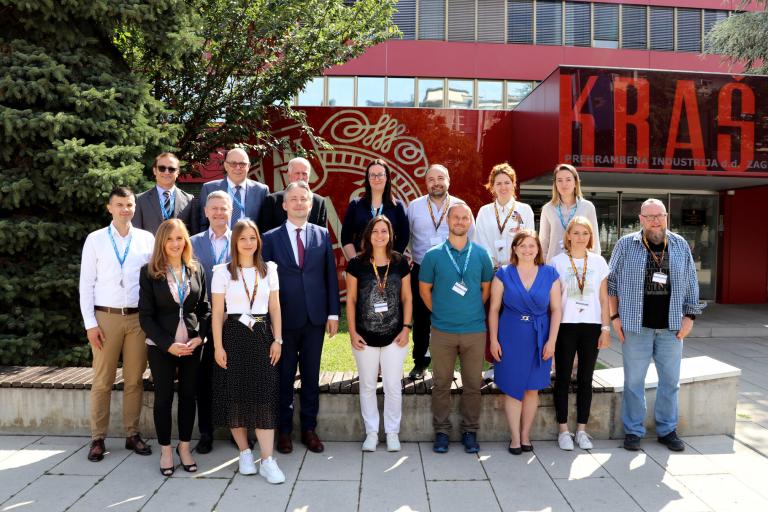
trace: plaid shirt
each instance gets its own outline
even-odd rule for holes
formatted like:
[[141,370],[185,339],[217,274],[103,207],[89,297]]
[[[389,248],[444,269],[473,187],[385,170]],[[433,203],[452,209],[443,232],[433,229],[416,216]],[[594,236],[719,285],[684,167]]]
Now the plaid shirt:
[[[623,236],[614,247],[609,264],[608,294],[619,298],[619,313],[624,331],[640,332],[642,325],[645,275],[648,253],[642,241],[642,231]],[[685,239],[667,230],[670,274],[670,296],[669,329],[675,331],[680,330],[682,317],[686,314],[701,314],[705,304],[699,302],[699,287],[694,263],[690,249]]]

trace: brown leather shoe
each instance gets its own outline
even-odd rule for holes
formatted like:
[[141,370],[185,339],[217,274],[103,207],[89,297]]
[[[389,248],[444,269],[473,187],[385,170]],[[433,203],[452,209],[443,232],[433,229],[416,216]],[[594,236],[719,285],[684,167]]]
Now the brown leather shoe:
[[292,440],[291,433],[280,432],[278,436],[277,449],[278,452],[284,454],[290,454],[293,450]]
[[143,455],[151,455],[152,451],[151,447],[141,438],[139,432],[133,435],[126,438],[125,448],[129,450],[133,450],[136,454]]
[[89,461],[96,462],[103,460],[105,451],[105,445],[103,439],[94,439],[91,443],[89,451],[87,457]]
[[324,446],[314,430],[307,430],[302,433],[301,438],[301,442],[312,452],[316,453],[320,453],[324,451]]

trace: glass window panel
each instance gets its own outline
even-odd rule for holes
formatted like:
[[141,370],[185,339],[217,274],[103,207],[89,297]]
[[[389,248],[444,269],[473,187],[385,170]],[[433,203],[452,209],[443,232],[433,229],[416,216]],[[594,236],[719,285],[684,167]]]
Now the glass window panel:
[[471,80],[448,80],[448,108],[463,108],[470,109],[474,107],[473,98],[474,82]]
[[445,40],[445,0],[420,0],[419,5],[419,18],[418,22],[419,28],[419,39]]
[[565,44],[571,46],[591,46],[591,22],[590,18],[591,12],[591,7],[589,3],[579,2],[566,2],[566,23]]
[[503,82],[499,81],[478,81],[478,109],[503,109]]
[[354,106],[354,77],[328,77],[328,106]]
[[673,8],[659,7],[650,7],[650,26],[651,30],[650,45],[650,50],[674,51],[674,12]]
[[[705,36],[710,32],[715,24],[728,18],[728,11],[718,10],[704,10],[704,32]],[[707,47],[706,42],[705,44],[705,50]]]
[[701,17],[702,11],[698,9],[677,8],[677,51],[697,52],[701,52],[702,48],[702,30]]
[[636,5],[622,5],[622,48],[633,49],[647,49],[647,7]]
[[504,32],[504,0],[484,0],[478,2],[478,6],[477,41],[484,42],[503,43],[505,39]]
[[358,81],[357,106],[380,107],[385,105],[385,78],[381,77],[359,77]]
[[321,106],[323,103],[323,97],[324,77],[315,77],[306,84],[303,90],[298,93],[298,99],[297,104],[301,106]]
[[403,39],[415,39],[416,27],[416,0],[399,0],[396,6],[396,11],[393,17],[393,22],[403,34]]
[[387,106],[394,107],[414,107],[414,85],[415,80],[412,78],[387,78]]
[[418,89],[419,107],[438,108],[443,108],[444,86],[444,81],[441,79],[418,79]]
[[616,4],[608,4],[594,3],[594,33],[593,46],[603,48],[618,48],[619,18],[619,6]]
[[533,0],[508,0],[508,28],[507,43],[533,44]]
[[448,41],[454,41],[475,42],[475,0],[448,0]]
[[536,3],[536,44],[549,45],[562,45],[562,4],[560,1],[548,0],[538,0]]
[[507,81],[507,109],[514,109],[520,101],[521,101],[533,90],[533,83],[528,81],[523,82]]

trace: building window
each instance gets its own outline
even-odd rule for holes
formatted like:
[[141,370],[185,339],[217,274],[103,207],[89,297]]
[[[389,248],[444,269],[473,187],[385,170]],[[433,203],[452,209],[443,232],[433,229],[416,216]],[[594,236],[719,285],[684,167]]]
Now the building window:
[[475,0],[448,0],[448,40],[452,41],[475,42]]
[[416,0],[399,0],[396,5],[397,10],[393,17],[393,22],[399,29],[402,33],[403,39],[415,40],[416,30]]
[[504,43],[505,39],[504,31],[505,27],[504,19],[505,11],[504,0],[483,0],[478,2],[477,25],[477,39],[479,42]]
[[507,42],[521,44],[533,44],[533,0],[508,0],[507,5],[508,25],[507,32]]
[[594,36],[592,46],[600,48],[618,48],[619,24],[619,6],[616,4],[612,4],[594,3],[594,19],[593,23],[594,29]]
[[509,81],[507,83],[507,109],[514,109],[533,89],[533,83],[527,81],[523,82]]
[[324,77],[315,77],[306,84],[303,90],[298,93],[298,97],[297,104],[301,106],[323,106],[324,90]]
[[459,108],[470,109],[474,107],[474,80],[452,80],[448,79],[448,108]]
[[674,9],[663,7],[650,7],[650,30],[651,34],[650,41],[650,50],[674,51]]
[[545,45],[562,45],[562,4],[560,1],[546,0],[538,0],[536,3],[536,26],[535,43]]
[[694,52],[699,53],[702,49],[702,11],[698,9],[677,8],[677,40],[676,51]]
[[482,109],[492,109],[497,110],[503,108],[503,82],[499,81],[488,81],[482,80],[477,82],[477,100],[478,104],[477,108]]
[[328,106],[354,106],[354,92],[355,86],[354,81],[354,77],[328,77]]
[[622,5],[621,10],[622,32],[622,48],[631,49],[639,49],[643,50],[647,49],[647,7],[636,5]]
[[566,7],[565,44],[569,46],[591,46],[591,7],[590,3],[580,2],[566,2]]
[[415,82],[414,78],[387,78],[387,106],[394,107],[413,107],[415,104],[414,96]]
[[418,79],[418,97],[419,99],[418,106],[428,108],[443,108],[444,104],[444,79]]
[[357,93],[357,106],[376,107],[383,107],[385,104],[385,78],[381,77],[359,77],[357,81],[358,88]]
[[[706,36],[712,29],[715,24],[728,18],[728,11],[718,10],[704,10],[704,35]],[[705,49],[707,49],[707,46],[705,42]]]
[[419,5],[419,10],[418,25],[419,31],[418,35],[419,39],[430,40],[445,40],[445,0],[420,0]]

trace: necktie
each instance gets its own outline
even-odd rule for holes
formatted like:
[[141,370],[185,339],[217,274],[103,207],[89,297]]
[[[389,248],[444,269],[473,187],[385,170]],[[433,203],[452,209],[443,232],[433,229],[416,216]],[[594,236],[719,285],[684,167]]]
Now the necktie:
[[171,210],[171,203],[170,192],[166,190],[163,193],[164,198],[163,211],[163,216],[166,220],[172,217],[173,213]]
[[242,187],[238,184],[235,188],[235,196],[237,200],[233,202],[233,206],[232,225],[236,224],[240,220],[242,213],[242,209],[240,205],[242,200],[240,192]]
[[296,232],[297,249],[298,255],[298,263],[299,267],[303,269],[304,263],[304,255],[305,249],[304,244],[301,238],[301,233],[302,229],[297,227]]

